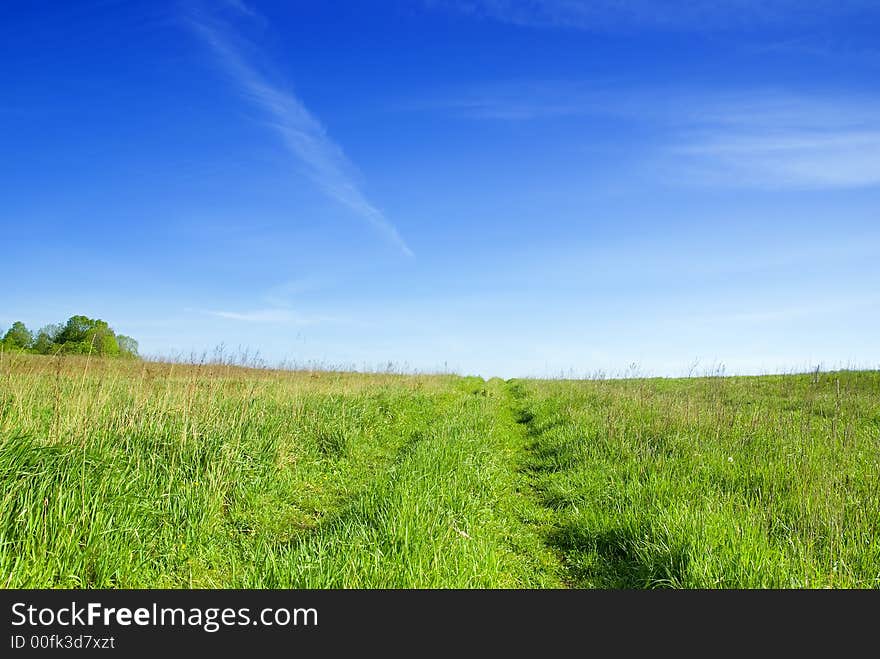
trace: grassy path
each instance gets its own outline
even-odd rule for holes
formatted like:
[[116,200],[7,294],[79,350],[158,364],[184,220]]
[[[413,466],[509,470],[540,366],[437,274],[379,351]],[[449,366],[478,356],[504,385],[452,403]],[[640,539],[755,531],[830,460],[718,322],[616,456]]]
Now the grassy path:
[[458,384],[461,392],[439,411],[426,431],[406,443],[390,468],[337,516],[291,544],[262,554],[272,556],[270,564],[256,558],[249,563],[256,568],[248,585],[277,586],[284,584],[314,588],[352,587],[359,588],[485,588],[544,587],[557,585],[551,570],[542,561],[543,549],[538,538],[520,520],[530,503],[518,492],[521,482],[514,469],[520,448],[511,429],[505,389],[499,380],[487,384],[475,378]]

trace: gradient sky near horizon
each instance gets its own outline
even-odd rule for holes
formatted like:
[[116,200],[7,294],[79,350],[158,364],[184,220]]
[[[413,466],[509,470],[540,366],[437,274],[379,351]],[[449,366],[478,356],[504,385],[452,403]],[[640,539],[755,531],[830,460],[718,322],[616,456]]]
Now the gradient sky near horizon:
[[541,0],[454,0],[330,3],[271,0],[7,2],[0,11],[0,241],[5,282],[0,293],[0,330],[20,319],[33,328],[80,313],[104,319],[154,357],[248,350],[267,360],[374,369],[390,361],[400,367],[506,377],[637,373],[674,376],[723,367],[728,374],[880,365],[880,9],[874,0],[692,0],[688,2]]

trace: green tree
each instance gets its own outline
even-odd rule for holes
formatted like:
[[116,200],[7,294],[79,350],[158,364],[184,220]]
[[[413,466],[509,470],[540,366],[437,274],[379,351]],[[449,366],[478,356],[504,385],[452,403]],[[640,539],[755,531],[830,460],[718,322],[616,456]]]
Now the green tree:
[[16,322],[0,341],[0,345],[9,350],[23,350],[39,354],[89,354],[101,356],[116,357],[120,356],[138,358],[138,343],[131,337],[116,334],[106,321],[99,319],[93,319],[83,315],[71,316],[64,325],[49,324],[41,328],[35,338],[22,322]]
[[3,342],[5,346],[20,349],[29,349],[33,343],[34,338],[30,330],[26,327],[24,323],[20,321],[16,321],[3,337]]
[[138,357],[138,342],[134,339],[128,336],[119,334],[116,337],[119,349],[121,355],[127,357]]
[[69,319],[58,335],[56,342],[62,345],[62,352],[77,354],[92,354],[114,356],[119,354],[119,347],[114,333],[106,321],[91,318],[81,315],[76,315]]
[[51,354],[55,345],[49,338],[47,334],[40,332],[34,342],[33,349],[35,353],[46,355]]
[[51,324],[43,327],[39,331],[32,347],[33,351],[39,354],[54,354],[60,347],[57,342],[57,338],[63,329],[61,325]]
[[85,316],[81,315],[76,315],[69,318],[67,322],[62,329],[57,338],[57,342],[62,344],[73,343],[82,343],[86,338],[87,332],[95,327],[96,321]]
[[90,352],[99,355],[114,356],[119,354],[119,349],[115,334],[106,321],[89,319],[92,324],[91,328],[86,331],[84,341],[87,347],[86,352]]

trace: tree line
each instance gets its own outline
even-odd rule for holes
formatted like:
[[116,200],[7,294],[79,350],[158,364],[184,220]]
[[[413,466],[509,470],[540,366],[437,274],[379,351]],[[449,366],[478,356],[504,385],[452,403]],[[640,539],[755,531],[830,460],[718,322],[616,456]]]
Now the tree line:
[[138,342],[127,335],[116,334],[106,321],[87,317],[82,315],[74,315],[63,324],[51,324],[41,328],[35,335],[22,321],[17,321],[3,335],[0,346],[5,351],[14,351],[48,355],[65,354],[90,354],[103,356],[138,358]]

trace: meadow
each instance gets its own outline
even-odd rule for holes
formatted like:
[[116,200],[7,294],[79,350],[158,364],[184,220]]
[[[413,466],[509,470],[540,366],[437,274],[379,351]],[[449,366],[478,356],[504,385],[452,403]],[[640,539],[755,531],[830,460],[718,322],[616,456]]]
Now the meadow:
[[754,377],[592,380],[485,380],[475,377],[248,368],[230,363],[167,363],[61,355],[1,354],[0,359],[0,584],[9,588],[880,588],[880,371],[848,371]]

